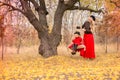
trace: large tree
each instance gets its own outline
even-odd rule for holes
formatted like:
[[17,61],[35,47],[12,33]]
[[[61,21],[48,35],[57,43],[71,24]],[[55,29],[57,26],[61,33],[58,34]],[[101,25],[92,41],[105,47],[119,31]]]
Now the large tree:
[[[29,21],[37,31],[38,32],[38,36],[41,42],[40,46],[39,47],[39,54],[40,54],[44,57],[49,57],[55,55],[57,55],[57,48],[60,42],[62,37],[61,36],[62,19],[63,16],[65,11],[70,10],[87,10],[91,12],[99,12],[103,11],[100,9],[100,10],[92,8],[89,5],[85,6],[81,5],[82,3],[82,1],[87,1],[85,0],[58,0],[58,3],[57,8],[54,15],[54,22],[53,27],[51,32],[49,32],[49,26],[47,22],[47,18],[46,16],[50,13],[47,10],[45,2],[45,0],[16,0],[19,2],[20,6],[21,7],[16,7],[8,3],[7,3],[0,1],[0,6],[9,6],[10,11],[12,11],[16,10],[22,13]],[[34,13],[32,9],[31,4],[35,7],[34,8],[38,14],[39,18]],[[87,0],[88,2],[92,1],[96,2],[100,0]],[[79,5],[79,6],[77,5],[76,7],[76,3],[80,4]]]

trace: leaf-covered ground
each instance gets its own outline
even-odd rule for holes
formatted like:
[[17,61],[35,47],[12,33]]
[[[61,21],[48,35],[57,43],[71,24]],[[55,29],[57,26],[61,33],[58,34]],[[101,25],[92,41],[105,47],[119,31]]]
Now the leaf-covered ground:
[[17,54],[13,53],[5,54],[8,56],[5,56],[3,61],[0,60],[0,80],[120,80],[120,53],[108,53],[110,54],[100,53],[102,54],[97,53],[97,58],[94,60],[88,60],[83,58],[78,55],[80,54],[78,54],[74,56],[68,55],[64,55],[54,56],[46,59],[41,57],[39,54],[34,55],[35,53],[31,52],[33,53],[26,53],[22,54],[24,53]]

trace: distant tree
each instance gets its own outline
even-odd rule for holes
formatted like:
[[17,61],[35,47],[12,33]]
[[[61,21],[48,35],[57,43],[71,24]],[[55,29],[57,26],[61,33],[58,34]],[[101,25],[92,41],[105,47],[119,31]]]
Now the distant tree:
[[106,10],[108,13],[105,14],[103,19],[103,23],[99,29],[99,31],[100,35],[104,38],[106,49],[106,54],[108,52],[107,47],[108,42],[108,38],[114,38],[116,40],[117,46],[117,52],[119,49],[119,44],[120,30],[120,11],[119,4],[120,6],[119,2],[120,4],[120,0],[106,0],[106,6],[105,4]]
[[114,37],[116,38],[117,46],[117,52],[119,49],[119,44],[120,30],[120,13],[118,9],[118,11],[116,10],[112,12],[107,15],[105,19],[105,25],[108,26],[108,33],[109,35],[107,36]]
[[[70,10],[86,10],[92,12],[97,12],[99,13],[103,11],[101,9],[97,9],[94,6],[96,2],[95,0],[58,0],[58,3],[57,8],[54,15],[54,22],[53,27],[50,33],[49,30],[49,26],[47,22],[47,16],[49,13],[47,10],[45,2],[45,0],[15,0],[19,2],[19,5],[22,7],[16,7],[10,4],[0,1],[1,5],[0,6],[7,6],[11,7],[10,10],[11,11],[17,10],[18,11],[22,13],[29,21],[34,27],[37,31],[38,32],[38,36],[41,42],[39,49],[39,53],[44,57],[49,57],[55,55],[57,55],[57,48],[60,43],[62,37],[61,36],[62,21],[62,17],[63,17],[65,11]],[[38,16],[34,14],[32,6],[33,6],[36,12],[37,12],[39,17],[36,17]],[[101,0],[99,0],[99,2],[100,4],[98,5],[99,7],[100,8],[102,3],[100,3]],[[94,3],[92,4],[89,3]],[[79,5],[76,5],[77,4]]]
[[4,15],[0,15],[0,34],[1,44],[0,42],[1,46],[2,50],[1,48],[2,58],[3,61],[4,53],[4,39],[5,27],[3,25],[4,20],[3,22],[4,18]]

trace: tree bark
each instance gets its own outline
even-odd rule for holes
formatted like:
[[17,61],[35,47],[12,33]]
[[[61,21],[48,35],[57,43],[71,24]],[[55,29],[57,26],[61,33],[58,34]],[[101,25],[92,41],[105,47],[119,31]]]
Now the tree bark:
[[53,39],[52,37],[53,45],[54,46],[58,46],[62,38],[61,36],[62,22],[62,18],[64,14],[64,13],[66,10],[66,9],[65,5],[61,2],[59,2],[57,9],[55,13],[54,19],[54,23],[52,31],[52,34],[51,32]]
[[117,36],[117,53],[119,50],[119,36]]
[[[48,32],[48,28],[46,27],[47,25],[45,27],[45,23],[44,25],[40,23],[44,22],[43,21],[39,22],[39,20],[36,20],[38,19],[33,16],[30,17],[28,17],[28,19],[30,22],[34,27],[37,31],[38,32],[38,36],[40,40],[39,53],[41,56],[46,57],[46,58],[54,55],[53,49],[50,43],[51,39],[50,40],[50,36]],[[45,15],[40,15],[45,19],[43,16]],[[30,13],[29,14],[30,16]]]
[[107,31],[107,27],[106,29],[105,32],[106,30],[105,37],[105,53],[108,53],[108,40],[107,35],[108,37],[107,33],[108,29]]
[[2,38],[2,61],[4,57],[4,38],[2,36],[1,40]]
[[[46,58],[57,54],[57,51],[53,51],[55,50],[53,49],[57,47],[53,47],[51,41],[51,39],[48,34],[45,33],[41,36],[40,37],[41,33],[38,33],[39,36],[41,41],[40,43],[39,50],[39,54],[44,57],[46,57]],[[46,35],[46,36],[45,37],[45,35]]]
[[49,57],[55,55],[57,55],[57,48],[60,43],[62,37],[61,36],[61,31],[62,23],[62,19],[65,9],[66,9],[64,5],[60,2],[59,3],[57,9],[55,13],[54,19],[54,23],[52,31],[52,33],[45,32],[39,33],[39,36],[41,40],[41,44],[39,48],[39,53],[44,57]]
[[[70,6],[66,6],[61,0],[59,0],[58,4],[57,9],[54,16],[54,23],[53,28],[51,33],[48,32],[48,26],[46,18],[47,13],[44,0],[41,0],[41,3],[44,3],[40,5],[42,6],[37,9],[39,16],[39,20],[37,20],[37,19],[31,11],[29,9],[29,12],[27,11],[26,17],[28,17],[28,19],[30,22],[35,28],[38,32],[38,36],[40,40],[39,53],[41,55],[44,57],[49,57],[55,55],[57,55],[57,48],[60,43],[62,38],[61,36],[62,18],[64,14],[64,13],[68,8]],[[75,4],[71,2],[72,6]]]

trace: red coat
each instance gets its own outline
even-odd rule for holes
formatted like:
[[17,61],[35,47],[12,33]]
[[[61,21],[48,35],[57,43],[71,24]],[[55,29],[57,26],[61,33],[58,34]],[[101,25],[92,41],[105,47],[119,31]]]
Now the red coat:
[[76,37],[76,38],[72,40],[73,44],[81,45],[82,43],[82,38],[80,37]]
[[[77,37],[71,41],[74,43],[70,45],[69,48],[72,49],[73,44],[81,45],[82,43],[82,38],[81,37]],[[80,52],[80,56],[83,56],[84,54],[84,48],[76,50],[79,52]]]

